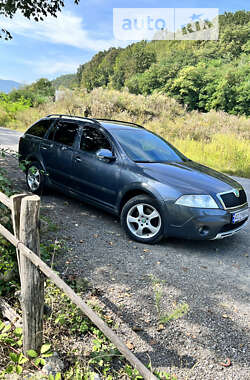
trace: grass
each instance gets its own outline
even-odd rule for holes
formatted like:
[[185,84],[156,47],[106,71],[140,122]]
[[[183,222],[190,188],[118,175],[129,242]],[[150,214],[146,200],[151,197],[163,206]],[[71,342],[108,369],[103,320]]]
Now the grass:
[[[15,374],[22,374],[23,378],[28,374],[31,379],[41,378],[41,369],[45,365],[47,358],[51,356],[53,351],[56,351],[64,363],[63,377],[59,373],[52,377],[52,375],[42,377],[43,379],[54,380],[69,380],[73,379],[78,380],[93,380],[98,374],[102,379],[111,380],[140,380],[144,378],[129,364],[117,349],[89,319],[54,285],[47,280],[45,290],[45,300],[49,312],[44,321],[44,337],[47,341],[42,345],[40,353],[30,349],[25,357],[22,353],[22,328],[15,329],[11,324],[6,326],[0,319],[0,378],[5,379],[7,374],[15,379]],[[99,305],[96,297],[90,293],[88,303],[104,321],[114,328],[114,322],[108,313]],[[177,380],[176,376],[164,371],[154,370],[149,361],[148,367],[158,380]],[[85,293],[80,291],[81,296],[86,297]]]
[[[65,366],[63,376],[59,374],[42,377],[49,380],[71,379],[80,380],[92,380],[98,373],[102,379],[111,380],[138,380],[142,379],[137,370],[129,364],[117,349],[91,321],[85,316],[77,306],[73,304],[61,290],[47,280],[45,288],[45,294],[46,314],[44,318],[44,337],[45,341],[39,353],[29,349],[26,357],[22,353],[22,329],[2,322],[0,317],[0,379],[11,378],[16,378],[15,373],[22,378],[30,377],[34,373],[33,379],[40,377],[35,375],[46,364],[46,359],[55,350],[63,360]],[[111,328],[116,329],[115,317],[98,298],[95,289],[83,278],[72,279],[68,276],[68,283],[86,302]],[[50,244],[51,234],[56,232],[60,233],[59,226],[55,225],[47,216],[42,218],[46,225],[46,229],[42,235],[42,241],[46,240],[46,244],[42,244],[41,249],[42,258],[53,265],[53,256],[64,248],[64,241],[60,240]],[[16,267],[16,249],[0,237],[0,275]],[[17,281],[6,281],[0,278],[0,296],[5,296],[20,313],[20,305],[14,293],[19,287]],[[0,190],[9,195],[13,192],[11,185],[6,178],[6,173],[0,166]],[[152,369],[149,361],[148,368],[161,380],[177,380],[175,376],[165,372]],[[11,228],[11,219],[4,207],[0,207],[0,220],[6,227]]]
[[187,314],[189,310],[189,305],[186,303],[182,303],[182,302],[177,305],[176,305],[175,309],[168,313],[163,310],[164,290],[165,281],[159,279],[152,275],[149,276],[151,281],[153,293],[154,294],[155,306],[157,313],[158,318],[159,326],[163,325],[173,320],[176,320]]
[[36,108],[31,108],[16,112],[15,117],[4,119],[4,114],[0,107],[0,119],[3,126],[23,131],[36,120],[50,113],[63,113],[83,116],[86,109],[90,111],[89,117],[108,118],[136,122],[157,133],[172,143],[189,158],[223,172],[234,175],[250,178],[250,119],[243,116],[230,115],[221,111],[217,112],[213,110],[207,113],[202,113],[195,111],[189,112],[177,102],[163,94],[153,94],[149,96],[135,95],[125,91],[121,92],[108,89],[98,88],[89,93],[84,90],[66,91],[64,99],[54,103],[43,104]]
[[189,138],[185,139],[174,139],[173,144],[188,157],[195,161],[199,162],[216,170],[237,176],[250,178],[250,141],[239,138],[233,134],[224,135],[220,134],[215,134],[212,138],[210,142],[200,141],[196,141]]

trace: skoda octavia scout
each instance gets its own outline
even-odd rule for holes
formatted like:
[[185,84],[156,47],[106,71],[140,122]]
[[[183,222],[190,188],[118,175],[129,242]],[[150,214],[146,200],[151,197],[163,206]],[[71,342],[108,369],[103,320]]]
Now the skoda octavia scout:
[[145,243],[155,243],[165,236],[204,240],[223,238],[237,233],[246,225],[248,217],[248,205],[245,191],[240,184],[227,176],[191,160],[186,157],[164,139],[134,123],[111,120],[84,118],[66,115],[48,115],[32,125],[20,139],[19,148],[19,158],[25,163],[27,186],[31,192],[39,194],[47,187],[52,187],[88,203],[99,207],[120,217],[122,227],[132,239]]

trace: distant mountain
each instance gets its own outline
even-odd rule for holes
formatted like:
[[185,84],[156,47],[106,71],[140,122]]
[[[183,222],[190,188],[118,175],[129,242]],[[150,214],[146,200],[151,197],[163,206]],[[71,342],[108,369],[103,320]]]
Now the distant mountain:
[[4,92],[7,93],[11,91],[11,90],[15,88],[18,89],[21,85],[20,83],[10,80],[6,80],[0,79],[0,92]]

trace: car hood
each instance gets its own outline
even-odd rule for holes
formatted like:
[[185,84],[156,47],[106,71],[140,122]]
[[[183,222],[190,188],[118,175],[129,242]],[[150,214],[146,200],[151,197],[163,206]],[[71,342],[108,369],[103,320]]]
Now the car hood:
[[177,162],[166,163],[136,163],[143,170],[144,174],[152,179],[160,182],[175,188],[175,189],[187,194],[205,194],[209,193],[212,194],[224,192],[232,190],[232,188],[241,188],[242,186],[237,182],[225,175],[207,167],[191,161],[176,163]]

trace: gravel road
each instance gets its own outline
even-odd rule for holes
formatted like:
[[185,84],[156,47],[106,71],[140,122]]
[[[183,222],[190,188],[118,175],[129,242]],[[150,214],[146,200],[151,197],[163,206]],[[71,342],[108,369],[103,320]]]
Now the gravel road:
[[4,149],[11,149],[15,151],[17,151],[18,147],[18,143],[19,139],[22,134],[22,133],[12,130],[10,130],[6,128],[1,128],[0,126],[0,147],[1,149],[1,145]]
[[[57,258],[57,267],[63,276],[70,278],[86,278],[96,290],[97,298],[117,323],[119,335],[128,343],[138,357],[145,363],[151,362],[153,367],[161,368],[177,375],[178,379],[217,380],[245,380],[250,379],[250,257],[250,225],[235,236],[223,240],[198,242],[173,239],[167,239],[154,246],[144,245],[130,241],[120,228],[119,221],[104,212],[52,191],[42,197],[42,214],[47,216],[59,226],[59,231],[54,233],[54,238],[63,239],[67,245],[67,250]],[[169,313],[180,303],[187,303],[190,309],[187,315],[159,327],[157,310],[155,304],[152,275],[162,292],[159,309],[162,314]],[[17,162],[13,159],[0,159],[1,166],[5,166],[17,189],[21,191],[25,189],[24,175],[17,169]],[[250,199],[250,179],[236,178],[245,188]],[[16,145],[16,136],[10,137],[12,133],[4,131],[4,137],[9,145]],[[3,144],[2,133],[0,128],[0,144]]]

